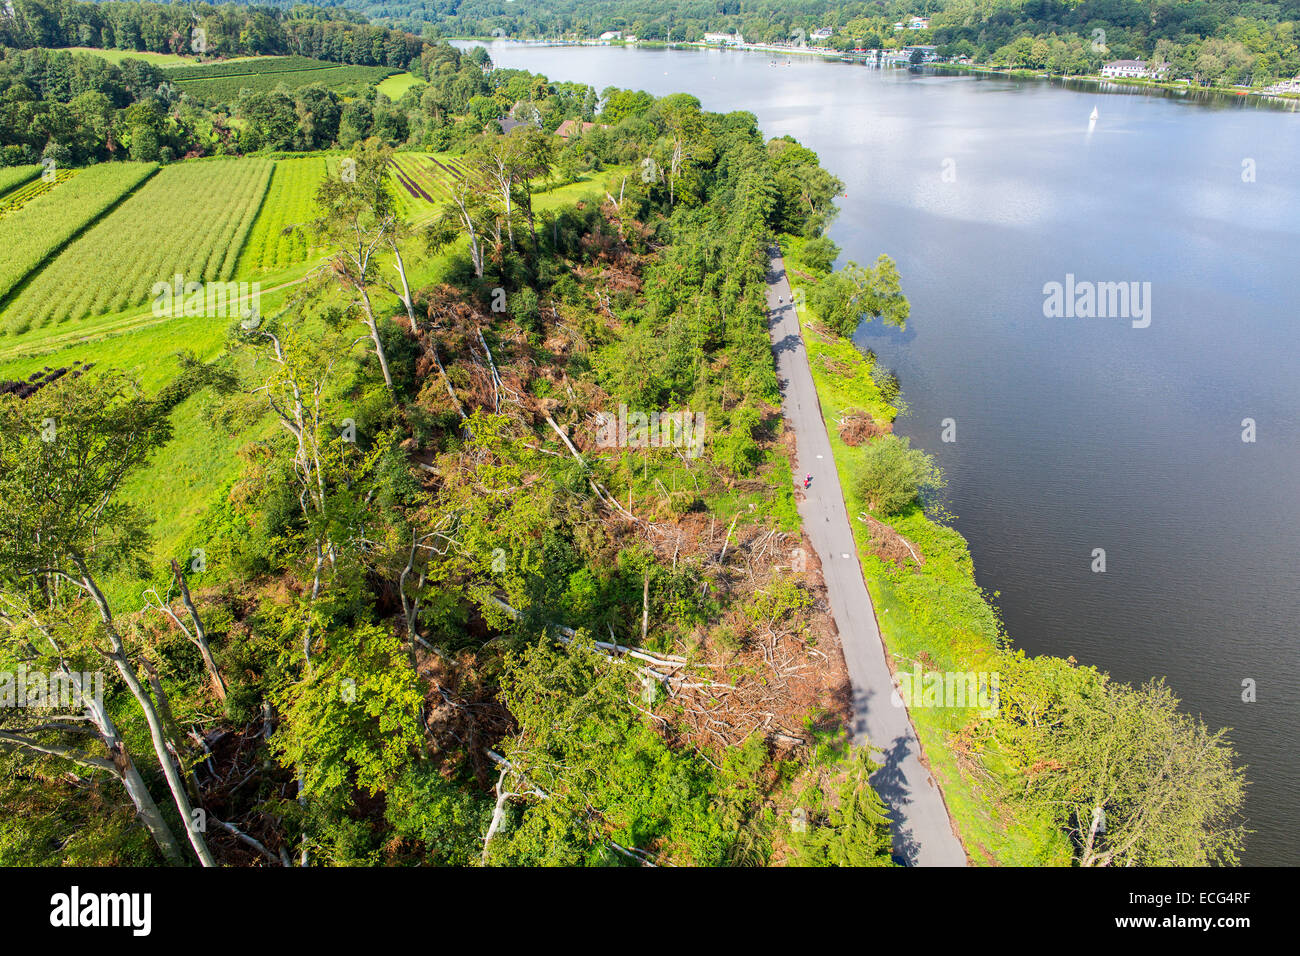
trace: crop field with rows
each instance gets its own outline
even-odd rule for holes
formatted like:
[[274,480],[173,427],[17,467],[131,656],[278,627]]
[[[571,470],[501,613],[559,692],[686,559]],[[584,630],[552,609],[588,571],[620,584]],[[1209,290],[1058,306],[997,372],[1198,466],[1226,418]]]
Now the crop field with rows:
[[0,167],[0,204],[8,200],[7,191],[31,180],[40,174],[42,167],[38,165],[26,165],[11,167]]
[[462,160],[455,157],[413,153],[397,153],[394,158],[392,172],[399,209],[405,219],[421,219],[433,215],[449,198],[448,186],[452,181],[465,178],[466,172]]
[[376,84],[389,76],[401,72],[393,68],[372,66],[352,66],[296,56],[268,57],[196,66],[176,67],[168,70],[168,79],[183,91],[200,98],[234,99],[242,88],[263,91],[273,90],[282,84],[292,90],[306,85],[319,84],[333,89]]
[[306,70],[335,68],[341,64],[297,55],[284,56],[266,56],[175,67],[169,70],[169,78],[176,81],[257,74],[296,72]]
[[75,171],[67,168],[59,168],[50,177],[40,176],[29,180],[0,197],[0,217],[17,210],[28,202],[62,184],[72,177]]
[[327,172],[327,160],[321,157],[307,157],[299,159],[284,159],[276,161],[269,188],[239,258],[235,274],[241,276],[262,272],[274,271],[306,261],[309,257],[312,245],[310,224],[314,213],[313,204],[315,192]]
[[167,167],[64,250],[20,291],[5,310],[0,330],[12,334],[93,315],[109,314],[146,303],[154,284],[181,274],[186,281],[228,280],[233,274],[238,256],[268,188],[274,164],[266,159],[226,159],[179,163]]
[[[69,174],[62,182],[48,183],[38,179],[19,188],[19,192],[39,185],[44,189],[10,212],[0,216],[0,249],[5,250],[0,265],[0,303],[4,300],[29,274],[62,248],[71,238],[111,207],[157,169],[156,163],[104,163]],[[8,327],[17,307],[16,300],[3,307],[3,327]]]

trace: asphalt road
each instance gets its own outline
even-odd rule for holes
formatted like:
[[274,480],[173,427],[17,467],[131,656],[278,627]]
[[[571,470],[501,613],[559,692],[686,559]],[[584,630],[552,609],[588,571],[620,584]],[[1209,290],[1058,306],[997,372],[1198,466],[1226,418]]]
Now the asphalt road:
[[806,473],[814,478],[799,506],[803,527],[820,558],[833,616],[838,628],[852,688],[853,730],[855,741],[869,740],[884,765],[872,776],[872,784],[891,811],[894,855],[899,862],[923,866],[965,866],[967,857],[952,828],[940,791],[920,758],[920,746],[905,708],[891,703],[893,687],[874,608],[862,574],[845,504],[783,263],[778,250],[773,250],[767,290],[770,332],[783,399],[783,413],[797,440],[796,478],[801,482]]

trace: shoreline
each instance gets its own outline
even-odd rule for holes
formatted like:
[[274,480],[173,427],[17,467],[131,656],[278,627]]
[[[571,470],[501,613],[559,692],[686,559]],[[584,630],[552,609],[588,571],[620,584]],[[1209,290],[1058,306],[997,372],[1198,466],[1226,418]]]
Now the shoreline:
[[[920,665],[927,672],[997,672],[1003,647],[1014,647],[1003,627],[994,596],[978,586],[966,538],[916,505],[903,513],[876,521],[886,534],[920,553],[920,559],[898,565],[882,556],[871,523],[861,518],[849,522],[857,565],[869,594],[888,667],[893,675]],[[971,866],[1071,866],[1072,852],[1060,835],[1038,822],[1003,816],[965,771],[956,736],[974,711],[966,708],[908,707],[905,712]],[[797,307],[794,311],[813,379],[819,411],[831,446],[831,461],[844,494],[844,507],[850,516],[867,511],[852,480],[863,452],[861,444],[848,442],[835,425],[848,413],[866,414],[890,432],[900,406],[881,392],[871,373],[874,362],[853,343],[826,330],[806,303],[805,291],[814,279],[802,269],[802,239],[782,235],[782,256]]]
[[587,39],[579,40],[525,40],[494,36],[490,37],[448,37],[447,41],[488,44],[499,43],[527,47],[627,48],[632,49],[715,51],[719,52],[758,53],[770,56],[794,56],[883,70],[887,69],[931,71],[936,75],[948,74],[997,77],[1015,80],[1037,80],[1068,88],[1073,83],[1094,85],[1097,93],[1160,95],[1175,97],[1221,99],[1227,102],[1244,102],[1289,111],[1300,111],[1300,94],[1278,94],[1259,89],[1200,87],[1188,81],[1164,81],[1136,78],[1113,78],[1092,74],[1054,74],[1032,69],[1020,69],[969,63],[930,62],[914,65],[888,61],[870,64],[864,56],[816,47],[793,48],[764,44],[750,44],[722,46],[695,41],[678,42],[639,40],[635,41]]

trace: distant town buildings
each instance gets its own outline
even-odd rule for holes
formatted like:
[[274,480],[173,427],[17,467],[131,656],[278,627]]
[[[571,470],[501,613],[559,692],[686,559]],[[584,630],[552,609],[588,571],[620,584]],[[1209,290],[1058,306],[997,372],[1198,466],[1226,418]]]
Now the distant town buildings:
[[934,62],[939,60],[936,45],[914,45],[895,50],[884,51],[884,57],[886,61],[892,62],[897,65],[911,65],[913,54],[918,51],[922,54],[919,62],[926,63]]
[[894,28],[895,31],[910,30],[925,30],[930,28],[930,18],[926,17],[912,16],[908,21],[895,23]]
[[1300,74],[1292,79],[1280,81],[1265,88],[1262,92],[1275,95],[1285,94],[1300,95]]
[[815,39],[828,39],[832,37],[834,32],[834,29],[830,27],[822,27],[813,32],[812,37]]
[[1104,64],[1101,69],[1102,77],[1127,78],[1160,78],[1169,69],[1163,64],[1155,68],[1149,68],[1145,60],[1116,60]]

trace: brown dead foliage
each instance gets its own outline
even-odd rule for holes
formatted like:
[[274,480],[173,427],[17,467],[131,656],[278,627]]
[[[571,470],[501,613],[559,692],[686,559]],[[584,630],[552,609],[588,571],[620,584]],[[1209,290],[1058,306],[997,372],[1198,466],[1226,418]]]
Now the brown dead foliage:
[[214,857],[223,865],[266,866],[274,863],[226,829],[212,822],[211,817],[231,824],[266,847],[271,854],[291,853],[278,820],[269,809],[277,799],[288,801],[296,798],[297,788],[292,773],[267,758],[266,741],[274,728],[273,722],[212,729],[193,741],[204,756],[192,770],[192,778],[200,793],[202,806],[210,818],[206,838]]
[[489,786],[493,775],[492,764],[485,752],[516,729],[513,718],[499,698],[493,682],[472,653],[462,652],[452,658],[417,647],[416,656],[417,673],[425,683],[424,727],[432,752],[451,754],[462,753],[468,757],[477,778],[484,787]]
[[888,422],[878,422],[868,413],[860,409],[853,409],[846,412],[838,421],[838,428],[841,439],[850,446],[859,446],[873,439],[892,432],[893,424]]
[[[680,670],[680,681],[664,683],[669,693],[659,699],[655,715],[662,731],[672,740],[705,749],[735,746],[757,732],[775,746],[797,747],[807,743],[806,720],[811,716],[825,724],[841,726],[849,719],[851,695],[847,672],[815,551],[806,539],[753,524],[726,524],[707,514],[691,513],[671,525],[639,530],[636,535],[653,550],[659,563],[670,568],[689,562],[702,569],[702,590],[727,606],[720,619],[696,630],[671,651],[691,662]],[[807,606],[769,620],[757,620],[744,609],[774,584],[794,578],[808,597]]]
[[925,562],[924,556],[918,548],[892,528],[868,514],[862,512],[858,519],[868,526],[869,534],[869,546],[873,554],[900,567],[905,567],[910,563],[915,566],[923,566]]

